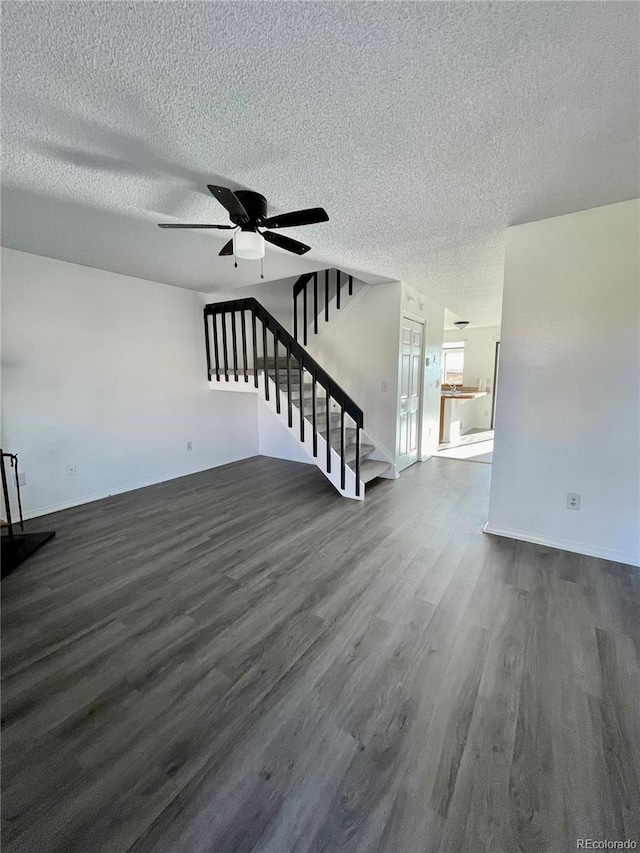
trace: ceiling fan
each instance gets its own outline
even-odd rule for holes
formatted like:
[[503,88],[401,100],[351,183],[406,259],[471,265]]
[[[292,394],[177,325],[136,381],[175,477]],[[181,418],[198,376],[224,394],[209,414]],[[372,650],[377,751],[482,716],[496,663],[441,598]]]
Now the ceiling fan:
[[276,229],[313,224],[328,221],[329,217],[323,208],[313,208],[267,217],[267,202],[265,197],[258,193],[246,190],[233,191],[224,187],[207,185],[209,190],[226,209],[233,225],[159,223],[159,227],[179,229],[200,228],[207,229],[234,230],[233,236],[219,252],[220,256],[233,255],[245,259],[259,259],[265,256],[265,240],[278,247],[290,252],[301,255],[309,251],[311,247],[284,235],[266,229]]

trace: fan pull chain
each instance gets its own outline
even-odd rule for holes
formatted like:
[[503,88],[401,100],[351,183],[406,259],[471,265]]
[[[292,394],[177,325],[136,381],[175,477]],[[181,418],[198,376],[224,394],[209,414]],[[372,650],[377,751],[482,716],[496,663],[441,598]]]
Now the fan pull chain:
[[261,279],[264,279],[264,257],[262,257],[261,260]]

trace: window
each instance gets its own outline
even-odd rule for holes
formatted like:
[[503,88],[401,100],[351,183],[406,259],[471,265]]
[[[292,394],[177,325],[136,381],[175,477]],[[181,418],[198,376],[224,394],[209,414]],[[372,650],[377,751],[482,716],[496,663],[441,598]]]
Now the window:
[[463,382],[464,350],[464,342],[456,342],[454,343],[443,344],[442,375],[441,380],[441,384],[445,386],[454,384],[462,386]]

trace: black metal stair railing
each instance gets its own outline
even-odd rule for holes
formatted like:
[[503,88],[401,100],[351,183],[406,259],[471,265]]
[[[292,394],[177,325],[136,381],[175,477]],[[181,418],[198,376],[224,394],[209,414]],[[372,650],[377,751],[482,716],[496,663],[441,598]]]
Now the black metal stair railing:
[[[311,382],[311,420],[314,457],[318,457],[318,433],[326,431],[326,459],[323,464],[327,473],[331,473],[332,425],[331,420],[331,400],[339,407],[339,430],[340,476],[341,488],[345,490],[346,476],[345,435],[346,417],[350,418],[355,428],[355,494],[360,495],[360,434],[363,427],[363,412],[352,399],[310,355],[296,339],[253,297],[207,304],[204,310],[205,338],[207,365],[207,379],[249,382],[252,375],[255,387],[259,387],[259,373],[262,369],[265,375],[264,392],[266,400],[270,400],[270,377],[274,379],[276,412],[281,412],[281,392],[286,393],[288,427],[293,428],[293,395],[297,388],[300,411],[300,440],[305,441],[305,376]],[[318,385],[324,390],[326,430],[319,428]],[[242,352],[238,352],[238,326],[242,343]],[[250,348],[248,344],[247,319],[250,325]]]
[[[336,269],[328,270],[303,274],[295,283],[293,289],[293,302],[294,336],[295,340],[299,340],[298,329],[300,324],[302,328],[303,345],[307,346],[308,330],[311,320],[313,320],[314,334],[318,334],[318,318],[324,303],[324,321],[329,322],[329,316],[332,285],[336,297],[335,301],[336,309],[341,309],[341,294],[343,285],[347,284],[349,296],[353,294],[353,277]],[[319,301],[319,284],[324,288],[324,299]],[[311,319],[309,316],[310,300],[308,287],[311,291],[312,299],[312,308]],[[302,318],[300,322],[300,310],[299,299],[302,295]]]

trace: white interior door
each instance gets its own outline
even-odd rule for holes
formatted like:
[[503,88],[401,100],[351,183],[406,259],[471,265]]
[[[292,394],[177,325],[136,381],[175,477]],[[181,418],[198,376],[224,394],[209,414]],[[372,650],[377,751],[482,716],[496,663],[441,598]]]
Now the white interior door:
[[403,317],[401,333],[400,358],[400,399],[398,433],[398,451],[399,471],[414,463],[418,459],[422,380],[422,352],[424,325],[407,317]]

